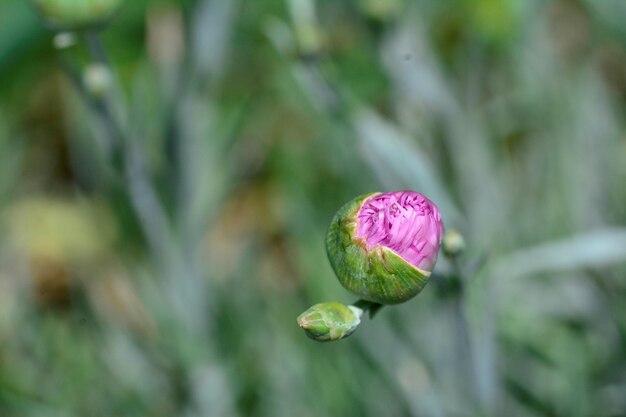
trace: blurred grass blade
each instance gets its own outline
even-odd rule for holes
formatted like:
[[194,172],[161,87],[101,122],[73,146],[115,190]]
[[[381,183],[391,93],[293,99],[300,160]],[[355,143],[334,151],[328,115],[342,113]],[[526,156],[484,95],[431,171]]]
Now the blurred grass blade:
[[507,278],[512,279],[536,274],[593,268],[606,267],[615,264],[626,262],[626,228],[614,228],[605,230],[592,231],[554,242],[540,244],[536,246],[514,252],[498,260],[493,268],[493,275],[499,279]]
[[357,113],[353,121],[359,140],[360,150],[365,160],[373,169],[385,188],[390,190],[409,189],[423,193],[435,202],[441,211],[446,222],[453,221],[459,217],[459,211],[446,191],[442,182],[428,158],[402,131],[384,120],[373,111],[363,111]]

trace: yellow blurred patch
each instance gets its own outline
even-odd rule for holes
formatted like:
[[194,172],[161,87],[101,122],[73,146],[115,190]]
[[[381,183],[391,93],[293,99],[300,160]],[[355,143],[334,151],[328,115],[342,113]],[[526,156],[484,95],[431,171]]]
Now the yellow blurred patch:
[[17,249],[32,258],[44,258],[51,262],[61,263],[70,262],[87,262],[96,260],[104,255],[116,237],[117,233],[114,221],[104,207],[93,202],[44,197],[36,197],[18,201],[10,206],[6,211],[4,221],[9,233],[10,239]]
[[512,1],[508,0],[476,0],[469,2],[470,15],[475,29],[484,37],[493,41],[501,41],[506,39],[513,35],[517,26],[517,15]]

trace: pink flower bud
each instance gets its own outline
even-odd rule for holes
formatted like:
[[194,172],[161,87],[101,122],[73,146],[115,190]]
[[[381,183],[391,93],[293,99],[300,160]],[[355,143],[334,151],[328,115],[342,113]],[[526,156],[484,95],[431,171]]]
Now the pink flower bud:
[[331,264],[343,286],[364,299],[383,304],[391,304],[404,302],[419,293],[426,283],[434,267],[436,262],[444,228],[439,211],[433,202],[420,193],[409,191],[399,191],[386,193],[375,193],[359,197],[343,206],[338,212],[330,226],[327,241],[327,250]]
[[430,273],[436,262],[443,232],[443,225],[439,211],[435,204],[423,195],[412,191],[399,191],[375,195],[364,201],[357,215],[357,236],[365,241],[366,247],[369,251],[377,246],[384,246],[394,251],[409,263],[422,271]]

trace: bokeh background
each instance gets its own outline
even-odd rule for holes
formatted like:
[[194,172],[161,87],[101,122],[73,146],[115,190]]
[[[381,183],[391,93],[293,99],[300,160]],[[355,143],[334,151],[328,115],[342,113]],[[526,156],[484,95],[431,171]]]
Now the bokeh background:
[[[32,7],[25,0],[0,1],[0,416],[299,416],[564,416],[626,417],[626,2],[622,0],[198,0],[176,1],[128,0],[101,34],[76,35],[74,45],[58,49]],[[323,248],[326,228],[339,205],[366,191],[413,189],[427,194],[441,209],[447,227],[462,231],[468,246],[459,263],[466,277],[460,287],[445,280],[452,264],[442,256],[432,283],[414,300],[382,311],[347,340],[323,345],[305,338],[294,319],[311,304],[325,300],[354,301],[333,276]]]

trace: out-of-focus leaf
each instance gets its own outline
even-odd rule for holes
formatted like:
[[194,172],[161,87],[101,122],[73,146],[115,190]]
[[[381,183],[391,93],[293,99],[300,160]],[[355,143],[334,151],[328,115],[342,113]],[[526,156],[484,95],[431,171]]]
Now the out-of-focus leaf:
[[410,189],[422,192],[435,202],[442,212],[443,218],[447,221],[453,221],[457,219],[460,213],[446,191],[442,182],[435,170],[433,164],[407,136],[395,126],[389,123],[372,111],[362,111],[354,117],[353,122],[358,136],[361,152],[378,177],[385,188],[391,190]]
[[531,275],[589,268],[599,268],[626,262],[626,228],[614,228],[610,229],[586,232],[559,241],[540,244],[530,248],[520,250],[503,257],[497,261],[493,268],[493,276],[499,279],[513,279]]
[[0,74],[3,72],[5,64],[12,58],[18,56],[22,57],[27,56],[30,49],[34,44],[38,36],[42,34],[44,30],[37,18],[34,8],[30,7],[28,1],[22,0],[4,0],[0,5]]

